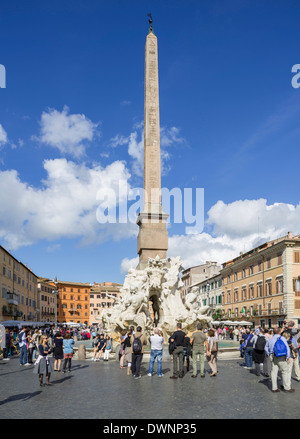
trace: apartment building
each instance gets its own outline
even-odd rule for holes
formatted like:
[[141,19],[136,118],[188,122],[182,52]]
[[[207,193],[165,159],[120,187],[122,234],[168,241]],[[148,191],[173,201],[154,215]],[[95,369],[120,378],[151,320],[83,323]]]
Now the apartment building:
[[222,302],[223,284],[223,276],[220,274],[218,274],[202,281],[195,285],[195,286],[199,287],[199,306],[210,306],[214,308],[217,307],[221,307]]
[[95,284],[91,287],[90,294],[90,323],[93,324],[101,323],[101,314],[104,309],[110,308],[114,306],[114,297],[120,297],[120,289],[122,286],[122,284],[109,282],[102,282],[104,283]]
[[56,322],[57,304],[57,296],[55,293],[55,288],[52,281],[50,279],[42,278],[38,278],[38,282],[37,286],[38,290],[38,313],[37,318],[39,322]]
[[90,283],[72,282],[56,280],[52,284],[57,293],[57,322],[62,323],[70,321],[83,324],[89,324],[89,300],[91,285]]
[[33,321],[37,321],[38,307],[37,277],[29,267],[25,264],[16,259],[11,253],[1,246],[0,247],[0,321],[14,320]]
[[221,298],[223,317],[231,319],[237,319],[249,318],[256,326],[267,327],[281,325],[284,319],[292,320],[300,325],[300,235],[295,236],[290,232],[285,236],[263,244],[246,253],[240,255],[236,258],[223,264],[220,273],[222,280],[222,287]]
[[205,281],[215,275],[217,275],[220,271],[221,267],[217,265],[217,262],[212,262],[208,261],[204,264],[196,266],[183,270],[182,275],[182,280],[183,284],[182,291],[181,295],[183,300],[190,290],[192,286],[194,286],[201,282]]

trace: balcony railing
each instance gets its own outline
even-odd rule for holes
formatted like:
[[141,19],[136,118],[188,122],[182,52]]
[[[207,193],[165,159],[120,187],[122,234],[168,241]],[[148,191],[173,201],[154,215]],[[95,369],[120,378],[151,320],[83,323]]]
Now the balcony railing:
[[7,300],[9,305],[14,305],[18,306],[19,302],[18,304],[18,298],[17,294],[13,293],[7,293]]

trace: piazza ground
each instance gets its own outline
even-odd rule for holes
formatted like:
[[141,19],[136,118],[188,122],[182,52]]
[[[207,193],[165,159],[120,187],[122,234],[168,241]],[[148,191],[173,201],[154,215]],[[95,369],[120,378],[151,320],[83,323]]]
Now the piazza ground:
[[137,380],[126,374],[126,369],[120,369],[117,361],[112,360],[108,362],[74,361],[72,373],[52,373],[52,387],[39,387],[37,374],[33,374],[33,366],[19,367],[19,358],[13,357],[9,362],[0,361],[0,419],[174,419],[203,419],[207,418],[224,419],[276,419],[280,418],[289,419],[299,418],[300,384],[292,377],[292,385],[296,390],[293,394],[279,393],[271,393],[270,380],[256,375],[243,367],[243,359],[218,361],[219,372],[217,378],[210,378],[207,371],[205,378],[191,379],[192,371],[187,372],[183,379],[171,380],[172,365],[170,361],[163,362],[164,377],[158,378],[156,374],[152,377],[148,377],[148,361],[142,364],[142,378]]

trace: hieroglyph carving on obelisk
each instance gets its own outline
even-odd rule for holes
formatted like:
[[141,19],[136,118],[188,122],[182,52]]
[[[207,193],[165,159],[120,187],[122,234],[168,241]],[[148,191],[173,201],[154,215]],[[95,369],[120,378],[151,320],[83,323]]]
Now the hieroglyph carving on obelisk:
[[161,168],[160,145],[160,126],[159,103],[158,59],[157,37],[153,34],[152,21],[150,23],[150,29],[146,39],[145,54],[145,81],[144,104],[144,199],[143,210],[139,215],[137,221],[139,228],[138,243],[139,265],[142,269],[149,257],[154,259],[157,255],[162,258],[166,258],[168,246],[168,233],[166,229],[166,220],[168,216],[162,212],[161,197]]

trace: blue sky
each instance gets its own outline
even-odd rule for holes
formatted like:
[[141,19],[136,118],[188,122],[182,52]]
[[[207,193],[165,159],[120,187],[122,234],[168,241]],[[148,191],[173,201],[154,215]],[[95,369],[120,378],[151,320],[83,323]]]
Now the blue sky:
[[300,214],[297,164],[299,157],[300,90],[291,87],[292,65],[300,63],[299,45],[296,30],[299,26],[300,4],[296,1],[231,0],[191,1],[65,1],[38,1],[13,1],[0,8],[1,63],[6,69],[6,88],[0,91],[0,243],[18,258],[29,265],[36,274],[72,281],[123,281],[124,274],[136,256],[136,225],[99,227],[96,220],[96,191],[105,184],[113,187],[127,175],[130,188],[142,186],[141,163],[144,86],[144,47],[148,28],[147,13],[152,12],[154,31],[158,38],[161,128],[162,132],[163,170],[162,187],[205,188],[205,227],[202,234],[186,235],[184,224],[170,224],[169,255],[181,255],[186,267],[211,259],[222,262],[264,240],[272,239],[289,231],[300,234]]

